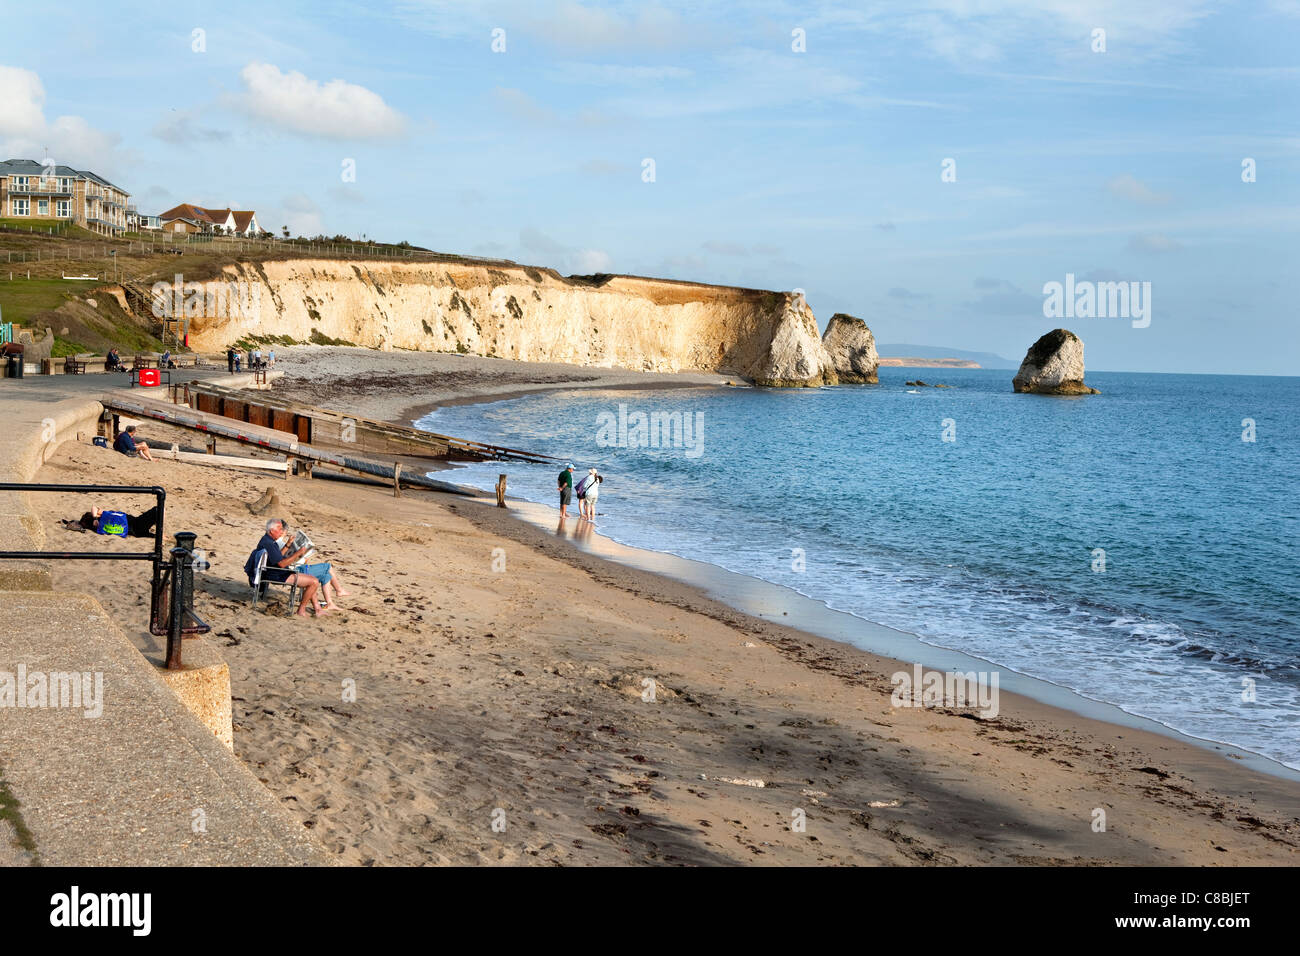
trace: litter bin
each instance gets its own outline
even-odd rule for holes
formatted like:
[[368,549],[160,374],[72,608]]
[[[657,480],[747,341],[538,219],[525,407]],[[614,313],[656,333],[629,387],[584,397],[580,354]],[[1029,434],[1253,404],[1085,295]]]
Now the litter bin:
[[21,353],[12,353],[6,356],[6,376],[10,378],[24,378],[24,370],[23,357]]
[[41,359],[41,375],[53,375],[53,359]]

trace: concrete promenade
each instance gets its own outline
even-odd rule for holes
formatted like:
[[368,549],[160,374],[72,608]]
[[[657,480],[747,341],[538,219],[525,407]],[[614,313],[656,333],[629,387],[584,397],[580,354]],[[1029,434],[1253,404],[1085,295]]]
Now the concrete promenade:
[[[92,595],[51,591],[53,562],[26,564],[0,560],[0,865],[268,865],[329,864],[329,857],[230,750],[182,704]],[[61,442],[94,435],[100,408],[97,396],[126,382],[106,375],[54,376],[0,381],[0,480],[26,483]],[[0,493],[0,537],[6,550],[53,550],[67,543],[48,540],[28,495]],[[184,371],[175,380],[194,377],[230,381],[228,374]]]

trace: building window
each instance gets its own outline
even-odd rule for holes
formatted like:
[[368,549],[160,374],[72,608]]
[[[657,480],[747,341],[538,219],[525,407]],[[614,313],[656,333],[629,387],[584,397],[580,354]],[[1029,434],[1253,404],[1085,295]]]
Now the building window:
[[66,190],[70,190],[72,187],[72,181],[71,177],[60,177],[58,182],[61,189]]
[[38,215],[44,217],[48,217],[49,213],[49,199],[38,199]]
[[12,186],[15,188],[26,188],[28,185],[28,176],[19,176],[17,175],[11,178],[13,179]]
[[16,198],[11,199],[11,213],[15,216],[29,216],[29,200],[25,198],[20,199]]
[[58,218],[70,218],[70,201],[66,200],[59,200],[56,205],[56,214]]

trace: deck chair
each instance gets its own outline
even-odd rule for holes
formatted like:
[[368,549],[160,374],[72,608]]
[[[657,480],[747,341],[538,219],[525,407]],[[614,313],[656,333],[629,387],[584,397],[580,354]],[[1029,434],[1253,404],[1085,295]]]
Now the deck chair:
[[252,587],[252,607],[255,611],[258,604],[265,596],[266,590],[269,585],[289,587],[289,604],[290,612],[294,609],[299,588],[296,582],[296,571],[292,572],[294,576],[294,581],[276,581],[265,577],[264,573],[268,560],[268,555],[266,549],[259,549],[256,554],[254,565],[254,573]]

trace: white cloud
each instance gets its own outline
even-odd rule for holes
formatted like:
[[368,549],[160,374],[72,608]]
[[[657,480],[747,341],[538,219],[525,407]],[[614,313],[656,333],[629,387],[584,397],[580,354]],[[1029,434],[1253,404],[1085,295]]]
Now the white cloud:
[[1130,174],[1122,174],[1115,177],[1107,183],[1107,188],[1110,192],[1118,197],[1145,204],[1161,204],[1169,201],[1169,195],[1156,192]]
[[544,106],[527,93],[514,88],[496,87],[491,94],[505,111],[518,119],[538,123],[551,123],[559,118],[554,111]]
[[244,111],[258,118],[300,133],[336,139],[362,139],[394,136],[402,132],[406,125],[405,117],[385,103],[381,96],[364,87],[337,78],[321,84],[296,71],[283,73],[273,64],[253,62],[245,66],[240,75],[246,89],[235,101]]
[[568,0],[544,6],[544,12],[534,11],[534,17],[529,25],[532,31],[554,46],[572,49],[589,49],[605,51],[616,47],[663,48],[698,40],[698,25],[687,26],[675,12],[657,4],[636,3],[626,12],[621,12],[608,5],[585,4]]
[[694,76],[694,72],[686,67],[663,65],[657,66],[575,62],[570,61],[557,64],[549,73],[555,79],[562,82],[582,83],[600,86],[615,84],[660,84],[667,81],[688,79]]
[[532,227],[527,227],[520,231],[520,246],[523,251],[522,260],[529,261],[530,257],[541,257],[541,265],[551,266],[561,273],[582,275],[612,271],[612,259],[606,251],[593,249],[580,249],[568,246]]
[[4,158],[22,158],[40,161],[50,158],[56,163],[112,175],[120,164],[115,154],[121,139],[120,135],[95,129],[80,116],[65,115],[48,122],[44,112],[46,94],[38,74],[18,67],[0,66],[0,152]]
[[1145,234],[1132,237],[1128,244],[1128,249],[1133,252],[1144,253],[1165,253],[1178,251],[1183,248],[1182,244],[1167,236],[1160,234]]
[[1106,29],[1109,55],[1138,58],[1178,51],[1182,33],[1214,13],[1214,0],[1146,0],[1140,4],[1128,0],[907,0],[872,5],[870,10],[845,11],[828,9],[808,19],[811,31],[815,27],[906,35],[932,54],[964,66],[1008,59],[1012,50],[1030,48],[1081,58],[1091,56],[1091,31],[1096,28]]
[[284,197],[279,205],[272,205],[258,211],[258,219],[263,228],[280,235],[282,226],[288,225],[293,236],[305,236],[310,237],[325,233],[320,207],[308,196],[300,193]]
[[192,111],[182,111],[176,110],[164,115],[155,125],[151,131],[152,135],[161,140],[175,145],[188,146],[196,146],[206,142],[222,141],[229,138],[229,133],[222,130],[199,126]]

